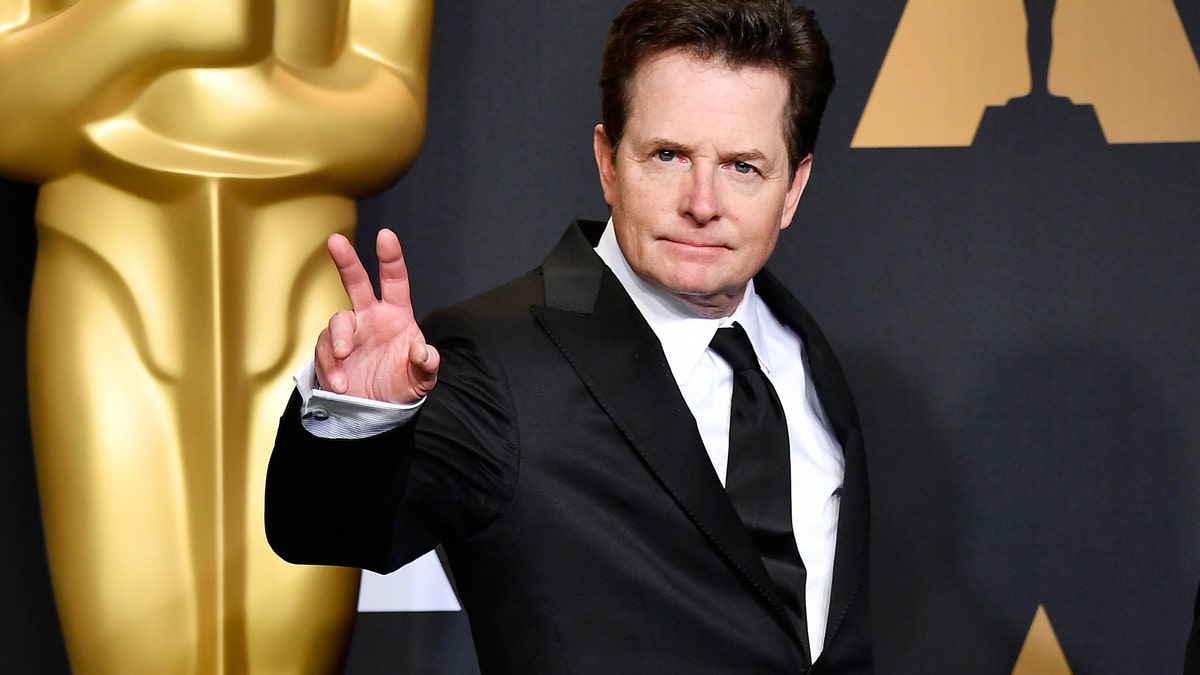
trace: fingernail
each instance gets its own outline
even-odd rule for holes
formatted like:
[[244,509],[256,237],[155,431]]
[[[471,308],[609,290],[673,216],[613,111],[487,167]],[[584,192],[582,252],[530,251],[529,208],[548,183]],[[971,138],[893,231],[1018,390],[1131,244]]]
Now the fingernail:
[[343,387],[343,383],[342,378],[336,377],[331,380],[332,387],[336,391],[341,391]]
[[428,345],[425,345],[425,349],[424,356],[422,363],[426,363],[429,361],[430,357],[430,353]]
[[338,340],[334,342],[333,347],[334,350],[339,352],[344,349],[345,345],[345,340]]

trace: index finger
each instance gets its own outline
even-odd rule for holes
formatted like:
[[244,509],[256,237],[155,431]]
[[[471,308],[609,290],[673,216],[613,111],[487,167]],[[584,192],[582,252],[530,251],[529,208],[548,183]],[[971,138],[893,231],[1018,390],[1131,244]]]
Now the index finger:
[[357,311],[373,305],[377,300],[369,277],[354,247],[346,237],[340,234],[332,234],[327,240],[327,248],[336,266],[344,289],[353,309]]

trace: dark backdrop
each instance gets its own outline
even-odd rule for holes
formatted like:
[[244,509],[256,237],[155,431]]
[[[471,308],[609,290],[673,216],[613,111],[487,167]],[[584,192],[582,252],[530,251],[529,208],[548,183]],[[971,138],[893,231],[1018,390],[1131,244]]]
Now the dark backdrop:
[[[1008,119],[968,148],[851,149],[850,141],[904,6],[904,0],[812,1],[834,46],[839,79],[819,143],[813,179],[771,265],[818,317],[838,351],[859,400],[867,440],[873,503],[873,611],[881,673],[1009,673],[1038,606],[1044,604],[1070,666],[1078,673],[1179,673],[1200,566],[1200,429],[1200,232],[1200,144],[1108,145],[1094,135],[1035,114]],[[405,245],[418,313],[476,294],[536,265],[572,218],[605,218],[591,155],[591,130],[599,117],[595,82],[604,32],[624,0],[514,0],[503,2],[442,2],[436,12],[428,136],[421,158],[399,185],[360,204],[361,241],[383,225],[397,229]],[[0,662],[8,672],[66,673],[42,549],[24,395],[24,316],[32,248],[30,187],[6,182],[1,192],[7,229],[4,253],[0,369],[7,414],[0,416],[0,538],[7,546],[0,564]],[[473,660],[461,613],[360,615],[347,673],[470,673]],[[1178,3],[1192,46],[1200,44],[1200,6]]]

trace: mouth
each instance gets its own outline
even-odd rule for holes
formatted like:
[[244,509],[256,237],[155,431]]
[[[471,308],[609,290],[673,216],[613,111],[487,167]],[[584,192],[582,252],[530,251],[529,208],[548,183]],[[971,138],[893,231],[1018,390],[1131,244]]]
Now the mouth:
[[666,245],[664,253],[677,263],[692,263],[702,265],[708,265],[717,264],[724,256],[729,249],[725,246],[710,242],[673,239],[663,239],[659,242]]
[[700,249],[722,249],[726,248],[724,245],[716,243],[700,241],[694,241],[666,238],[662,240],[673,245],[687,248]]

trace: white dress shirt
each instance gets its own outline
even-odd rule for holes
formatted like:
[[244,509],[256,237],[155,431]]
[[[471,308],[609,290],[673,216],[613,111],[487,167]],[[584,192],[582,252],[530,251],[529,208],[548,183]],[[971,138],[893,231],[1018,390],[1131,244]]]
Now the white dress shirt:
[[[822,650],[828,616],[839,509],[839,490],[844,476],[844,458],[818,400],[812,380],[807,373],[803,344],[797,335],[774,317],[750,284],[741,303],[730,318],[714,319],[698,318],[676,300],[642,280],[631,269],[620,250],[610,221],[595,251],[616,276],[661,343],[671,371],[695,419],[714,470],[724,485],[727,468],[729,423],[732,392],[732,369],[707,347],[717,329],[737,321],[745,328],[763,369],[775,387],[784,409],[789,433],[792,519],[798,549],[806,568],[805,604],[812,659],[816,659]],[[406,421],[421,404],[391,404],[317,390],[311,359],[294,377],[303,400],[302,423],[311,434],[329,438],[360,438],[384,432]]]
[[829,607],[839,508],[839,492],[844,474],[844,456],[821,407],[811,378],[807,375],[803,345],[796,333],[779,322],[749,284],[741,303],[730,317],[718,319],[698,318],[679,302],[638,277],[619,250],[611,220],[595,250],[613,272],[660,341],[672,373],[696,422],[713,467],[724,485],[729,454],[728,439],[733,380],[731,367],[707,347],[718,328],[737,322],[746,330],[763,370],[775,387],[785,413],[789,433],[792,521],[798,549],[806,569],[805,604],[812,659],[816,659],[822,649]]

